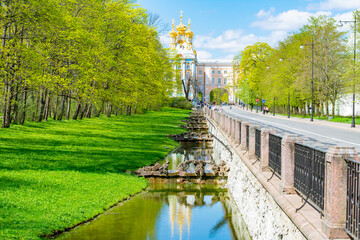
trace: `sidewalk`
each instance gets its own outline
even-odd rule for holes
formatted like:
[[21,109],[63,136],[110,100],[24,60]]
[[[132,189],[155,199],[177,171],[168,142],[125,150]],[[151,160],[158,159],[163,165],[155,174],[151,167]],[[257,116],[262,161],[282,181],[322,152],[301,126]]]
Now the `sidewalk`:
[[[314,119],[312,123],[309,118],[305,118],[293,117],[292,116],[289,118],[286,116],[281,115],[277,115],[273,116],[272,113],[269,113],[264,115],[264,116],[276,118],[291,121],[302,122],[306,122],[310,124],[325,126],[337,128],[354,132],[356,132],[360,133],[360,125],[358,125],[354,128],[351,128],[351,124],[349,123],[345,123],[333,122],[325,120]],[[256,113],[256,110],[250,111],[252,110],[247,110],[237,105],[236,106],[237,108],[243,111],[254,114],[255,115],[259,114],[263,115],[263,113],[259,111],[260,112]]]

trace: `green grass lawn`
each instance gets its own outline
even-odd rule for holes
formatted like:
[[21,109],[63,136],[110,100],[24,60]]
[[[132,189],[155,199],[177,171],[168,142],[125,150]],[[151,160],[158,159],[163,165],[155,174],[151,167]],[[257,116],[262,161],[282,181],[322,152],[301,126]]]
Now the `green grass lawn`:
[[0,129],[0,239],[38,239],[42,236],[66,229],[95,216],[116,203],[146,188],[148,183],[144,179],[128,175],[123,171],[136,169],[142,166],[150,164],[163,157],[179,144],[164,136],[170,133],[179,133],[185,130],[178,127],[184,117],[188,115],[189,110],[183,110],[167,108],[160,112],[152,112],[142,115],[111,117],[104,117],[74,121],[52,121],[41,123],[27,123],[23,126],[14,125],[9,129]]

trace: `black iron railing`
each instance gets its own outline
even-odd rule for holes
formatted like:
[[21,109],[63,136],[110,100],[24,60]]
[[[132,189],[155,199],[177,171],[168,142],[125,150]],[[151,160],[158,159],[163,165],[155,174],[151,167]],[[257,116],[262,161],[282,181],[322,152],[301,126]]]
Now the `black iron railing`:
[[359,172],[360,170],[359,163],[350,159],[346,159],[347,163],[347,194],[346,217],[346,225],[345,229],[352,238],[356,240],[360,239],[360,231],[359,227],[360,221],[360,210],[359,205],[360,207],[359,176]]
[[273,170],[275,174],[279,177],[281,177],[281,142],[282,138],[278,136],[271,134],[269,134],[269,168]]
[[316,205],[315,206],[321,213],[324,209],[324,189],[325,167],[325,152],[307,146],[302,144],[295,143],[295,156],[294,183],[294,188],[304,197],[312,203]]
[[257,129],[255,129],[255,155],[259,160],[261,157],[261,130]]
[[246,146],[248,150],[249,148],[249,125],[246,125]]

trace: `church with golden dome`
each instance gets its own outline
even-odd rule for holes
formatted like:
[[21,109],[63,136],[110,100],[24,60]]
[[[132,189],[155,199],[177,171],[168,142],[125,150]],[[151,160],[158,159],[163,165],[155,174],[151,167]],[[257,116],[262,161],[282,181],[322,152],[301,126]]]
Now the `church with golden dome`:
[[191,22],[190,18],[187,26],[183,24],[183,13],[181,10],[180,24],[175,27],[175,20],[172,21],[172,29],[169,33],[170,37],[170,49],[174,51],[178,56],[180,58],[181,64],[174,64],[175,70],[180,74],[180,78],[182,82],[183,92],[174,91],[174,96],[184,96],[189,100],[198,98],[198,93],[202,93],[200,99],[204,102],[210,102],[210,93],[215,89],[225,89],[228,93],[229,98],[228,103],[234,103],[235,99],[233,89],[229,86],[233,85],[233,65],[231,60],[214,60],[198,61],[196,52],[193,47],[194,34],[191,29]]
[[183,16],[181,11],[181,17],[180,24],[175,27],[175,22],[173,19],[172,25],[172,29],[169,34],[170,36],[170,49],[175,50],[181,60],[181,65],[176,67],[180,74],[180,78],[182,82],[184,93],[178,94],[176,95],[183,95],[189,99],[193,99],[196,92],[196,85],[195,87],[196,79],[196,71],[197,57],[196,52],[193,48],[193,40],[194,34],[191,30],[191,20],[189,19],[188,27],[183,24]]

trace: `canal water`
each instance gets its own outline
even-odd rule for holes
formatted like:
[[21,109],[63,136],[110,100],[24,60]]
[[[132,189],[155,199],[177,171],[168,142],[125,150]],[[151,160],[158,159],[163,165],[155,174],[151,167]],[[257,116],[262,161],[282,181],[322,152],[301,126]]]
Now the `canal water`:
[[[151,184],[147,191],[140,194],[131,199],[120,204],[88,223],[82,225],[58,237],[59,240],[133,240],[203,240],[207,239],[236,240],[247,240],[251,238],[239,212],[225,186],[197,184]],[[177,166],[182,162],[188,160],[200,160],[213,161],[213,153],[212,144],[205,143],[184,143],[172,152],[160,162],[161,164],[166,161],[170,161],[169,170],[175,171]]]
[[232,218],[237,218],[241,215],[231,207],[232,203],[227,191],[225,188],[213,185],[179,184],[157,184],[151,186],[147,192],[138,195],[132,199],[123,203],[118,206],[111,209],[107,212],[89,223],[83,225],[59,237],[58,240],[89,240],[100,239],[113,240],[117,239],[136,240],[183,240],[194,239],[198,240],[207,239],[250,239],[242,222],[234,222]]
[[168,154],[163,160],[159,161],[160,165],[166,162],[167,161],[169,161],[169,168],[167,168],[171,171],[175,171],[178,165],[182,162],[189,160],[194,160],[213,161],[212,154],[213,156],[213,151],[212,144],[204,141],[204,142],[195,143],[189,142],[182,142],[180,147],[177,148],[173,151]]

